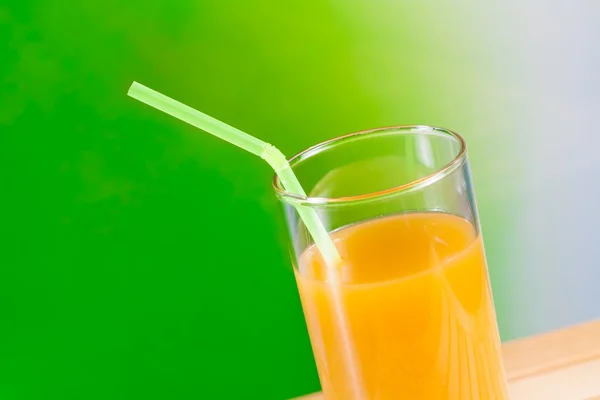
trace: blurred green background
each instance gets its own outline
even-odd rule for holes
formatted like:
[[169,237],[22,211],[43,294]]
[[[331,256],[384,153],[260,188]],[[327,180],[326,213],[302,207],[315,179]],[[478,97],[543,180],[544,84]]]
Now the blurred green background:
[[1,187],[0,316],[0,399],[283,399],[320,389],[289,261],[281,211],[270,186],[271,172],[262,161],[126,97],[127,88],[134,79],[274,144],[290,155],[322,140],[353,131],[395,124],[425,124],[443,126],[464,134],[468,141],[502,336],[505,340],[528,332],[519,329],[517,280],[511,280],[517,244],[523,174],[517,173],[524,158],[522,139],[513,128],[527,117],[532,102],[521,94],[528,75],[525,44],[520,40],[515,7],[496,4],[460,6],[452,2],[218,0],[142,1],[6,0],[0,6],[0,176]]

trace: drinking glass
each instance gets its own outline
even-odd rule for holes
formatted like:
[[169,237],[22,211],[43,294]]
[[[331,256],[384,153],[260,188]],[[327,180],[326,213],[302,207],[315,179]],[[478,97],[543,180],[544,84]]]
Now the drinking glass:
[[[301,196],[285,191],[278,179],[274,178],[274,188],[283,205],[289,229],[292,258],[296,280],[322,388],[326,399],[507,399],[498,331],[468,161],[465,141],[457,134],[446,129],[424,126],[398,126],[353,133],[315,145],[290,159],[290,165],[309,196]],[[297,207],[307,207],[315,211],[330,234],[343,260],[340,266],[327,266],[297,212]],[[331,280],[326,268],[335,268],[336,279]]]

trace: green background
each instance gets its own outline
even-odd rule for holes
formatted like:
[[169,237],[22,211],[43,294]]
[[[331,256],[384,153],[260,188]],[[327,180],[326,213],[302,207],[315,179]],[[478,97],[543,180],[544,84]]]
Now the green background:
[[[511,145],[511,138],[489,142],[489,137],[503,129],[502,122],[491,124],[485,144],[476,132],[482,119],[495,120],[499,103],[507,113],[518,105],[503,103],[503,93],[494,91],[499,82],[485,78],[494,71],[496,58],[481,51],[482,41],[475,33],[485,24],[491,33],[486,41],[503,41],[493,34],[497,16],[490,14],[473,26],[472,11],[441,2],[435,7],[415,1],[399,5],[393,2],[211,1],[93,1],[8,0],[0,4],[0,173],[1,186],[0,353],[0,399],[152,399],[243,398],[282,399],[318,390],[319,384],[289,263],[283,219],[270,185],[271,171],[262,161],[126,97],[127,88],[134,79],[274,144],[289,155],[336,135],[379,126],[420,123],[444,126],[464,133],[471,143],[472,161],[494,288],[503,286],[507,278],[499,266],[511,224],[509,199],[495,209],[484,158]],[[503,338],[514,336],[506,312],[510,304],[508,292],[495,291]],[[435,23],[450,17],[457,22],[451,30]],[[518,61],[502,68],[508,76]]]

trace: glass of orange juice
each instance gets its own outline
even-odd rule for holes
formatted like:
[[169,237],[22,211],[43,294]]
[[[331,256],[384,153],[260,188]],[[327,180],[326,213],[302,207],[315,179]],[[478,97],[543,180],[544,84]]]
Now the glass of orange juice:
[[[290,164],[309,196],[301,196],[284,191],[278,179],[274,179],[275,189],[284,206],[289,228],[295,276],[325,399],[461,399],[508,399],[500,351],[500,342],[464,139],[447,129],[424,126],[399,126],[359,132],[330,140],[307,149],[290,160]],[[343,260],[340,266],[326,265],[297,212],[297,206],[313,208],[328,230]],[[337,279],[332,280],[326,268],[334,268]]]

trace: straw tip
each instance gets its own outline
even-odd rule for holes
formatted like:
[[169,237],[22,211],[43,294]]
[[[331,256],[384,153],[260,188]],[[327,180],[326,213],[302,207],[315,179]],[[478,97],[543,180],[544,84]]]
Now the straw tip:
[[134,80],[127,91],[127,95],[134,98],[133,93],[137,90],[144,86]]

